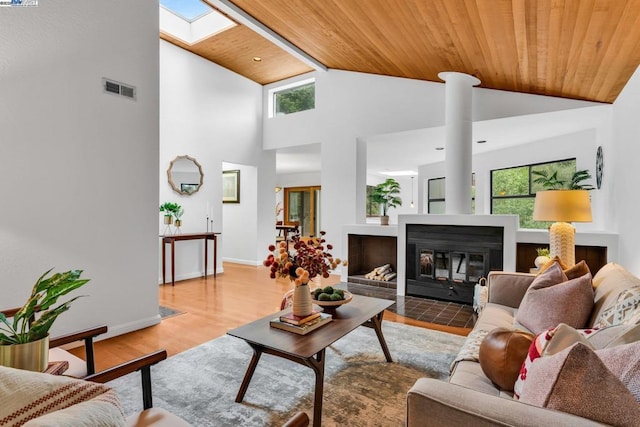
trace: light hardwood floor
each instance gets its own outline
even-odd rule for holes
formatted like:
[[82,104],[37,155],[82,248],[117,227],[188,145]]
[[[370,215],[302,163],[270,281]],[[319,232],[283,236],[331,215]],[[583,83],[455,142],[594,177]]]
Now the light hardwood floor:
[[[96,356],[96,370],[102,370],[164,347],[171,356],[223,335],[229,330],[279,310],[282,295],[291,288],[290,281],[283,279],[273,280],[268,278],[268,270],[263,267],[256,267],[230,263],[224,263],[224,274],[177,282],[174,288],[170,284],[158,286],[159,304],[184,313],[163,319],[160,324],[116,337],[100,341],[95,344]],[[400,316],[387,311],[383,317],[387,320],[464,335],[469,334],[469,329],[457,328],[431,324]],[[323,286],[339,283],[339,275],[320,280]],[[82,347],[70,350],[80,357],[84,358]]]

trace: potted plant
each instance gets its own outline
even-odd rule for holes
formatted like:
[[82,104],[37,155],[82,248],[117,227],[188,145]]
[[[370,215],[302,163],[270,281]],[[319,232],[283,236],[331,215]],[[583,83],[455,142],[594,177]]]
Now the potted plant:
[[81,296],[75,297],[55,307],[58,298],[86,284],[89,280],[79,278],[83,270],[73,270],[62,273],[55,273],[51,277],[45,278],[52,270],[48,270],[37,280],[27,301],[20,309],[13,314],[11,322],[4,314],[0,313],[0,365],[43,372],[46,368],[48,363],[49,331],[54,322],[60,314],[68,310],[71,303]]
[[173,202],[164,202],[159,208],[160,212],[164,212],[164,224],[168,225],[172,224],[174,215],[182,207],[178,204]]
[[181,225],[181,218],[184,213],[184,208],[178,205],[178,206],[172,213],[172,214],[175,219],[175,225],[176,227],[180,227]]
[[539,269],[540,268],[547,263],[550,259],[549,254],[550,256],[550,252],[549,248],[536,248],[537,256],[534,261],[534,265]]
[[387,180],[375,187],[372,193],[371,198],[372,201],[381,205],[382,210],[381,225],[389,225],[388,209],[398,207],[402,205],[402,201],[399,196],[400,192],[400,185],[394,178],[388,178]]

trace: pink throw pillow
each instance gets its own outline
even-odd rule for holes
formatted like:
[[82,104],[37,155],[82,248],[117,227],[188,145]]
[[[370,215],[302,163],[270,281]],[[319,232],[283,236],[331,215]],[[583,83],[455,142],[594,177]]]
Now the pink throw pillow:
[[535,337],[522,364],[519,374],[514,385],[514,398],[518,400],[528,376],[528,371],[534,361],[540,357],[553,355],[577,343],[582,343],[593,349],[593,347],[587,339],[597,331],[593,329],[589,329],[577,330],[565,324],[561,324],[556,327],[552,328],[541,333]]
[[594,295],[591,273],[589,273],[569,281],[558,264],[552,266],[534,280],[525,295],[516,315],[516,321],[527,328],[536,335],[547,329],[552,328],[561,323],[565,323],[575,328],[582,328],[586,325],[593,307]]
[[532,365],[529,371],[529,377],[520,397],[520,401],[529,404],[569,413],[603,423],[624,426],[637,426],[640,418],[640,406],[633,396],[625,386],[605,365],[592,349],[579,343],[555,355],[537,359]]

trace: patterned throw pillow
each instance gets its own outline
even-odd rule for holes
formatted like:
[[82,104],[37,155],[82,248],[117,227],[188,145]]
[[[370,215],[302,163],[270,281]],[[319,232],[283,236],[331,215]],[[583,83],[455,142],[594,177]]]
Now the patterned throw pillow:
[[[585,345],[579,343],[553,356],[537,359],[531,366],[528,380],[521,394],[520,401],[529,404],[569,413],[603,423],[624,426],[637,426],[640,419],[640,406],[626,386],[607,366],[600,357]],[[640,348],[635,348],[636,354]],[[636,366],[638,362],[637,356],[635,362]]]
[[640,285],[623,290],[619,295],[615,303],[604,310],[594,325],[594,327],[601,328],[623,324],[639,323],[640,319]]
[[480,330],[473,330],[468,336],[450,367],[450,373],[453,372],[458,362],[463,361],[468,361],[479,362],[479,349],[482,342],[490,331],[478,329]]
[[[0,426],[20,426],[28,421],[52,412],[64,409],[100,396],[111,391],[110,387],[101,384],[65,377],[4,367],[0,365]],[[124,425],[124,417],[117,396],[109,394],[100,400],[113,407],[113,411]],[[120,425],[112,423],[110,425]]]
[[520,373],[514,385],[514,398],[518,400],[528,376],[528,372],[533,362],[540,357],[552,355],[564,350],[572,345],[576,343],[581,343],[591,348],[593,348],[587,338],[597,331],[592,329],[577,330],[565,324],[561,323],[556,327],[543,332],[536,336],[531,345],[520,370]]

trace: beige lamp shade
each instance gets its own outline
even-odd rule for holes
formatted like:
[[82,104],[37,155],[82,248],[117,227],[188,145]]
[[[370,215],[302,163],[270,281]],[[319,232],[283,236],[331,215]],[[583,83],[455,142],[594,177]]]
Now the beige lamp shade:
[[590,199],[588,190],[547,190],[537,192],[534,206],[533,219],[537,221],[585,222],[591,222],[592,220]]
[[587,190],[549,190],[537,192],[534,206],[533,219],[539,221],[555,221],[549,229],[550,237],[550,255],[553,259],[556,255],[569,267],[575,265],[575,229],[569,222],[591,222],[592,218],[589,194]]

